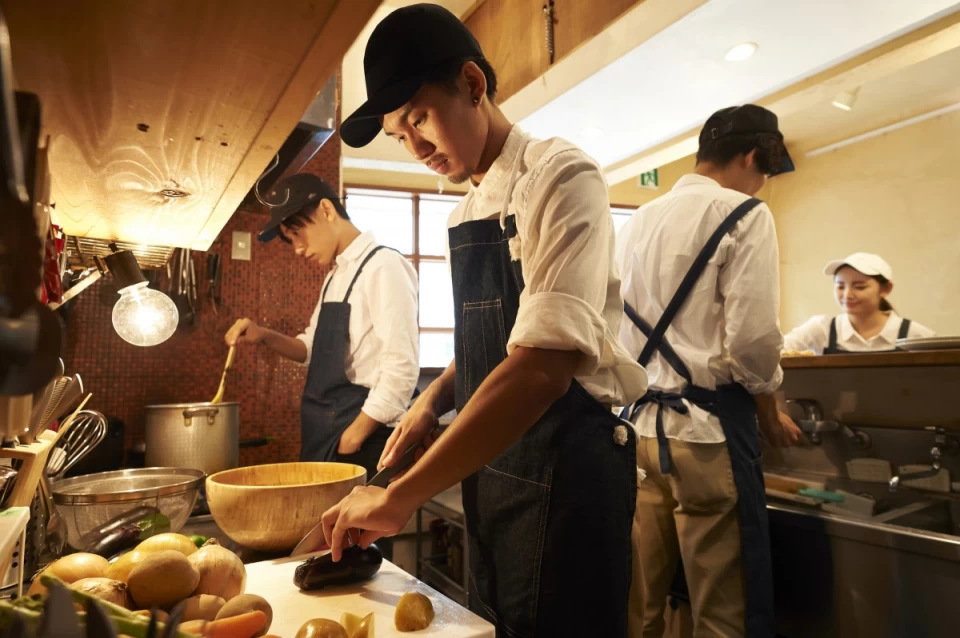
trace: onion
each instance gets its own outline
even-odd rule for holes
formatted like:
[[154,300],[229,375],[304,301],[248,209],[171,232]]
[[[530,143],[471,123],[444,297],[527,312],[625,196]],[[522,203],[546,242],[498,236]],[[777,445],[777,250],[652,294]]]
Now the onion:
[[147,557],[152,552],[145,552],[138,549],[122,555],[109,565],[109,567],[103,575],[108,578],[126,583],[133,568]]
[[238,556],[229,550],[223,547],[214,539],[210,539],[195,553],[187,558],[200,574],[200,581],[192,596],[196,596],[204,594],[218,596],[227,601],[244,592],[246,577],[246,573],[244,565]]
[[174,533],[163,533],[146,539],[139,544],[135,549],[141,552],[154,552],[164,550],[175,550],[188,557],[197,551],[196,545],[187,537],[183,535]]
[[71,588],[88,594],[97,598],[130,609],[130,603],[126,584],[122,582],[106,578],[87,578],[74,582],[71,586]]
[[[74,553],[66,556],[49,565],[42,573],[55,576],[67,584],[71,584],[82,579],[103,577],[109,567],[107,560],[99,555],[88,553]],[[45,594],[47,590],[41,583],[38,575],[31,585],[27,595]]]

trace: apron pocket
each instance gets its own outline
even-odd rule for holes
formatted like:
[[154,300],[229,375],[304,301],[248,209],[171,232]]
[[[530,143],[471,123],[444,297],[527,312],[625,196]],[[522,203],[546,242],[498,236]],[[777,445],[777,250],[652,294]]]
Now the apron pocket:
[[535,635],[540,576],[550,491],[550,471],[540,467],[527,472],[516,462],[505,462],[502,458],[497,460],[496,467],[486,466],[463,482],[464,504],[467,519],[474,604],[480,606],[478,610],[512,638]]
[[490,372],[506,358],[506,336],[501,299],[489,301],[464,303],[462,311],[462,343],[464,367],[463,373],[464,383],[464,402],[469,399]]

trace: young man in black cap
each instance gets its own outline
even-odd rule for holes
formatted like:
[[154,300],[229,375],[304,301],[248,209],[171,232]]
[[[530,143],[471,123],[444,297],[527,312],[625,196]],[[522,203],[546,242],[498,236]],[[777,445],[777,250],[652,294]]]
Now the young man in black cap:
[[285,202],[272,207],[272,218],[259,235],[261,243],[277,237],[292,245],[297,255],[315,263],[333,266],[326,278],[310,323],[304,332],[294,338],[260,326],[248,318],[239,319],[225,336],[226,344],[261,343],[285,357],[309,367],[301,403],[301,461],[335,461],[362,465],[372,478],[392,424],[396,423],[408,407],[419,376],[417,277],[412,265],[396,251],[379,246],[370,232],[361,233],[352,222],[334,190],[316,175],[303,173],[288,177],[273,188],[273,201]]
[[417,159],[454,182],[471,181],[471,189],[449,218],[448,244],[455,305],[455,360],[416,402],[389,440],[383,461],[388,466],[437,426],[437,416],[455,407],[459,415],[406,474],[387,489],[360,488],[323,516],[324,530],[338,560],[349,528],[362,529],[361,544],[396,533],[425,500],[462,480],[471,569],[470,607],[497,626],[499,636],[626,636],[630,568],[630,537],[637,479],[633,430],[611,410],[643,395],[647,375],[618,342],[622,305],[613,260],[614,232],[605,180],[599,166],[581,150],[561,139],[535,140],[510,123],[494,102],[497,78],[473,36],[455,16],[436,5],[420,4],[394,11],[375,28],[363,60],[369,101],[342,124],[342,139],[354,147],[369,143],[382,129]]
[[769,637],[774,635],[772,575],[757,423],[770,445],[794,444],[801,434],[790,418],[778,412],[773,394],[781,382],[780,357],[778,247],[773,218],[766,204],[753,198],[768,177],[794,170],[773,112],[750,104],[723,109],[711,116],[701,132],[695,172],[680,179],[670,193],[642,207],[621,230],[616,247],[628,319],[621,326],[621,339],[650,374],[650,388],[630,412],[638,432],[637,465],[646,475],[637,492],[630,620],[631,638],[663,636],[665,602],[681,557],[690,593],[695,635]]

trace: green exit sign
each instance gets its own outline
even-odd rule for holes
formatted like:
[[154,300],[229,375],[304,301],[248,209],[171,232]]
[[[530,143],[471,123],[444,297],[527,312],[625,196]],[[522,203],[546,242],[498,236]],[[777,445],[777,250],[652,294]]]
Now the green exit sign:
[[641,174],[639,180],[639,186],[643,188],[654,189],[658,189],[659,184],[658,173],[658,169],[654,169]]

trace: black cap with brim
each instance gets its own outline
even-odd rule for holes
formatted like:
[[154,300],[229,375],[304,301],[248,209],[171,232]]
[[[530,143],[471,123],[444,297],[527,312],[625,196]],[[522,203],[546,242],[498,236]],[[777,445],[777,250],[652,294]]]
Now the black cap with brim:
[[382,128],[381,117],[397,110],[412,99],[433,71],[442,65],[452,61],[484,57],[478,41],[457,16],[441,6],[429,3],[422,3],[400,8],[387,15],[375,28],[366,45],[363,62],[367,101],[341,123],[341,139],[349,146],[356,148],[370,144]]
[[781,144],[782,160],[780,167],[771,169],[770,177],[794,171],[795,167],[785,145],[783,136],[778,127],[778,118],[773,112],[763,107],[752,104],[747,104],[742,106],[728,107],[720,110],[709,117],[700,133],[699,139],[701,144],[708,140],[730,135],[747,135],[761,133],[770,133],[777,136]]
[[337,194],[332,187],[319,177],[308,173],[301,173],[287,177],[273,187],[265,199],[270,204],[271,218],[258,235],[258,241],[263,242],[268,242],[277,237],[280,232],[280,226],[286,219],[300,211],[308,205],[318,205],[321,200],[328,199],[337,209],[342,208]]

